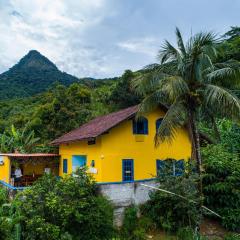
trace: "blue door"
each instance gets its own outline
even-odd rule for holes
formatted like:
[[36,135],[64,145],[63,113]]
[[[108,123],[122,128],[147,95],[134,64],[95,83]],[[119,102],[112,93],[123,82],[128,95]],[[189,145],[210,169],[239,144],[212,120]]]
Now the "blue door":
[[134,164],[132,159],[126,159],[122,160],[122,177],[124,182],[133,181],[134,181]]
[[80,168],[86,165],[86,156],[84,155],[76,155],[72,156],[72,172],[74,172],[78,169],[76,168]]

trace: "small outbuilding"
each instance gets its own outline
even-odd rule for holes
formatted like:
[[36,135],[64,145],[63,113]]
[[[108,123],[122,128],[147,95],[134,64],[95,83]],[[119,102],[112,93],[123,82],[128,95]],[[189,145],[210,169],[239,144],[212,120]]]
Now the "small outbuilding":
[[11,188],[22,187],[26,187],[32,185],[34,181],[35,181],[45,173],[51,173],[57,176],[59,175],[59,154],[45,153],[0,153],[0,182],[5,185]]

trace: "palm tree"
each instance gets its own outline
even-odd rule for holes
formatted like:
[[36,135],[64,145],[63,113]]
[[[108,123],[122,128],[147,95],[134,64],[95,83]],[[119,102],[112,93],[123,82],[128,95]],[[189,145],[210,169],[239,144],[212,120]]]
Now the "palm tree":
[[[175,47],[167,40],[160,50],[158,57],[161,63],[148,66],[142,74],[133,81],[133,86],[138,93],[144,96],[139,108],[139,116],[151,111],[161,104],[169,107],[167,112],[156,134],[155,141],[156,145],[166,140],[171,142],[174,138],[178,129],[187,125],[192,143],[192,157],[196,160],[199,176],[201,173],[201,164],[202,166],[200,147],[199,132],[197,126],[198,119],[203,114],[208,117],[214,124],[214,117],[219,117],[223,116],[232,119],[239,119],[240,113],[240,100],[229,90],[216,84],[219,82],[223,83],[227,80],[235,80],[240,74],[240,66],[238,62],[232,60],[224,63],[216,63],[217,55],[216,45],[220,42],[212,32],[205,33],[201,32],[193,36],[192,35],[185,45],[182,36],[178,28],[176,28],[177,47]],[[200,191],[202,195],[202,185],[200,179]]]

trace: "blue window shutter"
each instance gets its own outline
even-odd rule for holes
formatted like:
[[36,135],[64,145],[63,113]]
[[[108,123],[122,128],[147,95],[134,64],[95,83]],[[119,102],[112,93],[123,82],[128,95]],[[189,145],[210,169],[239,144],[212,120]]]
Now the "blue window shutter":
[[156,166],[157,172],[157,176],[162,175],[164,174],[165,166],[165,161],[161,160],[157,159],[159,160],[156,160]]
[[156,132],[157,132],[160,126],[163,119],[161,118],[160,118],[156,120]]
[[180,161],[176,161],[175,164],[175,176],[179,176],[183,175],[184,171],[184,160],[178,160]]
[[145,117],[143,121],[144,125],[144,134],[148,134],[148,121]]
[[67,165],[68,161],[67,163],[68,160],[67,159],[63,159],[63,173],[67,173],[68,171],[68,163]]

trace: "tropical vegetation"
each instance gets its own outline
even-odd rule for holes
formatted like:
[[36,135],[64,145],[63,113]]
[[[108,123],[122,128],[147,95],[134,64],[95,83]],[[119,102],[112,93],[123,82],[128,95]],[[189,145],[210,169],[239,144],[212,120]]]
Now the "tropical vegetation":
[[[7,190],[0,189],[0,239],[113,239],[145,239],[148,233],[161,228],[168,232],[173,232],[181,239],[200,239],[199,233],[195,231],[203,217],[213,218],[218,221],[228,230],[239,231],[240,221],[239,215],[240,203],[240,165],[240,138],[239,115],[240,105],[239,101],[240,55],[240,27],[233,27],[220,38],[211,32],[195,34],[185,43],[179,30],[176,29],[177,44],[173,45],[166,41],[159,52],[159,63],[150,65],[143,69],[135,72],[127,70],[122,76],[110,79],[79,79],[59,72],[55,65],[38,53],[32,52],[11,69],[0,76],[1,83],[0,120],[0,152],[22,152],[55,151],[47,146],[51,140],[97,116],[140,103],[140,115],[146,113],[160,104],[167,107],[168,111],[157,133],[155,140],[156,147],[162,141],[170,141],[174,138],[177,128],[184,126],[189,128],[194,147],[193,158],[197,164],[198,175],[194,170],[178,177],[174,177],[170,174],[158,177],[162,187],[185,197],[180,199],[160,191],[151,194],[149,202],[139,208],[133,206],[126,210],[123,226],[119,233],[112,225],[112,208],[107,199],[98,196],[95,183],[82,172],[76,177],[70,177],[58,180],[51,176],[45,176],[28,189],[10,200]],[[203,204],[221,216],[217,216],[205,211],[198,211]],[[203,141],[199,137],[200,132],[208,136],[212,141]],[[239,239],[236,234],[225,239]],[[37,75],[33,73],[35,68],[38,68]],[[199,199],[199,189],[202,194]]]
[[89,177],[84,169],[79,169],[76,173],[74,177],[70,176],[63,179],[59,179],[50,175],[45,175],[30,188],[18,193],[12,202],[6,206],[7,200],[5,191],[0,189],[0,201],[2,212],[5,207],[5,213],[1,212],[0,225],[0,231],[2,239],[6,239],[43,240],[47,239],[52,240],[63,240],[91,239],[96,240],[111,239],[114,235],[112,206],[108,200],[97,194],[96,184],[91,177]]

